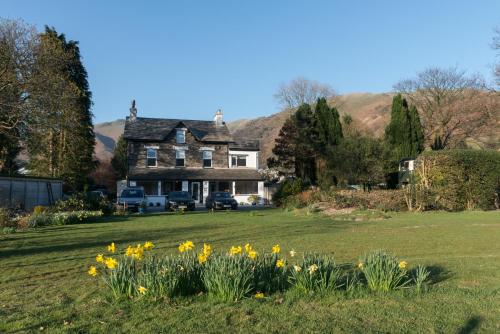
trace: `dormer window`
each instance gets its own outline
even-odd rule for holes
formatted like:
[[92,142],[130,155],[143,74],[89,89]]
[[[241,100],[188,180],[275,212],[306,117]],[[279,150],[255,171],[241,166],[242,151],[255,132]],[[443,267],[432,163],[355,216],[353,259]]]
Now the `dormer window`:
[[185,165],[185,150],[181,150],[179,149],[177,150],[176,151],[176,167],[184,167]]
[[177,144],[184,144],[185,142],[185,134],[186,130],[184,129],[176,129],[176,140]]
[[146,160],[147,167],[157,167],[157,149],[153,148],[147,148],[146,157],[147,162]]
[[212,151],[211,151],[205,150],[207,151],[203,151],[203,166],[204,168],[208,168],[212,167]]

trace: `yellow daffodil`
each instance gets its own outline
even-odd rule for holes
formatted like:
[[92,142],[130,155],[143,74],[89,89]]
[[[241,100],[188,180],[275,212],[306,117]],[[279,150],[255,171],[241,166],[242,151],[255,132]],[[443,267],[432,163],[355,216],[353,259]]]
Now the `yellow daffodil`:
[[241,253],[242,251],[242,247],[240,246],[232,246],[230,249],[229,254],[232,255],[236,255]]
[[399,268],[402,269],[406,269],[407,265],[407,262],[405,261],[401,261],[399,264]]
[[250,253],[251,250],[252,252],[252,247],[248,242],[246,245],[245,243],[244,249],[245,247],[245,252]]
[[104,258],[103,254],[98,254],[96,257],[96,261],[99,263],[103,263],[104,262]]
[[207,260],[207,255],[206,255],[203,253],[199,253],[198,256],[198,260],[200,264],[202,264],[206,262]]
[[184,252],[186,251],[186,248],[183,242],[182,244],[180,244],[178,248],[179,252],[183,253]]
[[125,253],[126,256],[128,257],[132,257],[134,255],[135,249],[129,245],[126,250]]
[[255,260],[258,254],[256,251],[252,250],[251,249],[248,253],[248,257],[253,260]]
[[315,272],[318,270],[318,266],[315,264],[311,264],[313,265],[309,266],[308,270],[310,274],[316,273]]
[[147,289],[145,287],[141,286],[139,286],[138,291],[139,293],[144,295],[146,293]]
[[207,257],[211,255],[212,253],[212,248],[210,244],[208,244],[204,243],[203,248],[203,254]]
[[153,249],[155,245],[150,241],[146,241],[144,244],[144,250],[149,250]]
[[97,274],[97,270],[95,266],[91,266],[88,271],[88,274],[92,276],[96,276]]
[[115,244],[113,241],[111,244],[107,246],[107,250],[112,253],[115,253],[116,249]]
[[261,292],[257,292],[254,296],[256,299],[260,299],[264,298],[264,293]]
[[363,269],[363,263],[361,262],[359,262],[357,267],[360,269]]
[[294,257],[296,255],[296,251],[292,250],[289,252],[289,253],[291,257]]
[[133,256],[135,259],[140,260],[143,258],[144,254],[144,249],[139,243],[136,248],[134,250]]
[[191,250],[194,248],[194,243],[191,241],[185,241],[184,243],[180,244],[178,248],[181,253],[186,251]]
[[110,257],[109,257],[105,259],[105,264],[108,269],[115,269],[118,264],[118,261]]
[[277,259],[276,266],[276,267],[281,268],[285,266],[285,263],[283,259],[279,259],[278,261]]
[[300,266],[294,265],[293,267],[296,272],[300,272],[302,269]]
[[273,254],[277,254],[280,253],[280,249],[281,250],[279,245],[277,244],[272,247],[272,252]]

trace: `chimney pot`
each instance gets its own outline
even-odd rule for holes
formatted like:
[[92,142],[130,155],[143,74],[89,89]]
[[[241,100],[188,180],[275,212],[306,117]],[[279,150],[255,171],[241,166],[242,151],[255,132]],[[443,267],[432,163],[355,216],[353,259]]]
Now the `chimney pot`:
[[220,109],[218,109],[215,114],[214,119],[214,121],[216,126],[221,126],[223,125],[223,121],[222,110]]
[[132,104],[130,110],[130,118],[129,116],[130,121],[135,121],[137,117],[137,109],[135,105],[135,100],[132,100]]

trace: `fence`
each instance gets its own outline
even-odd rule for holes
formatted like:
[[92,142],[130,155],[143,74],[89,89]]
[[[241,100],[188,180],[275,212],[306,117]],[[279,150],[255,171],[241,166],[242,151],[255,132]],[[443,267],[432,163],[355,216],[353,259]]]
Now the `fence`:
[[46,206],[54,204],[58,200],[62,199],[63,194],[62,190],[63,182],[60,180],[39,178],[21,177],[0,177],[0,207],[17,207],[25,210],[29,210],[38,205]]

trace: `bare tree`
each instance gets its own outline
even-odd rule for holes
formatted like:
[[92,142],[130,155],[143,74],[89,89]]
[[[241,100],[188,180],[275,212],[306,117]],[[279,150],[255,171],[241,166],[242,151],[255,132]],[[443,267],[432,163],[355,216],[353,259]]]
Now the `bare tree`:
[[315,103],[317,99],[323,97],[328,98],[335,95],[334,90],[329,85],[309,80],[303,77],[299,77],[286,84],[281,84],[274,96],[283,108],[295,108],[304,103],[311,104]]
[[[497,50],[497,57],[499,57],[500,58],[500,27],[499,27],[495,29],[495,37],[494,35],[492,46],[494,50]],[[496,82],[499,87],[500,85],[500,60],[499,60],[495,66],[494,70],[494,74],[496,78]]]
[[26,111],[24,102],[27,98],[26,89],[26,85],[31,74],[34,61],[34,51],[38,42],[38,37],[35,28],[19,21],[0,19],[0,109],[1,113],[0,118],[0,131],[7,131],[16,127],[22,122],[25,117]]
[[469,76],[463,71],[453,68],[445,69],[434,67],[421,72],[414,78],[401,81],[394,86],[395,90],[405,94],[412,104],[416,106],[419,111],[424,128],[426,143],[432,145],[433,141],[439,140],[441,148],[453,148],[463,143],[466,138],[480,135],[490,121],[496,122],[498,115],[498,100],[492,92],[488,91],[483,78],[477,74]]

